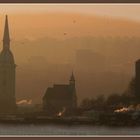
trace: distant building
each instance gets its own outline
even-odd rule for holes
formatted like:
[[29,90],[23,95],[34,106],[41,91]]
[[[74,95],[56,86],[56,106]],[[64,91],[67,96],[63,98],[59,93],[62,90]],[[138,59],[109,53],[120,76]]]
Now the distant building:
[[73,73],[72,73],[69,83],[70,84],[64,85],[66,84],[58,85],[54,85],[53,87],[49,87],[46,92],[43,98],[43,110],[47,112],[48,114],[53,115],[59,115],[57,116],[64,114],[62,113],[66,114],[70,114],[74,113],[74,112],[77,107],[77,100],[75,84],[75,79]]
[[77,50],[76,53],[76,68],[80,70],[81,71],[90,73],[88,72],[98,72],[102,71],[107,70],[108,64],[107,66],[106,59],[102,54],[101,54],[97,52],[95,52],[90,49],[79,49],[81,50]]
[[15,90],[15,70],[16,66],[14,61],[14,57],[10,49],[10,39],[8,23],[8,18],[6,14],[5,24],[3,40],[3,48],[0,54],[0,114],[3,113],[11,113],[15,112],[16,108]]
[[137,98],[138,96],[139,100],[140,101],[140,59],[136,61],[135,66],[135,74],[136,72],[135,79],[135,92]]

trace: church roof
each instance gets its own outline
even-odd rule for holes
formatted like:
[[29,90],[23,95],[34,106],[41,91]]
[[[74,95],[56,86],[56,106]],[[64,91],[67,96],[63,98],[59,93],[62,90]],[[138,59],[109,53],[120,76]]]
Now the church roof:
[[68,100],[72,98],[73,95],[71,89],[70,85],[54,85],[53,87],[49,87],[47,90],[45,95],[44,98],[48,98],[51,99],[49,98],[56,100],[54,99],[59,100],[64,99],[68,99]]

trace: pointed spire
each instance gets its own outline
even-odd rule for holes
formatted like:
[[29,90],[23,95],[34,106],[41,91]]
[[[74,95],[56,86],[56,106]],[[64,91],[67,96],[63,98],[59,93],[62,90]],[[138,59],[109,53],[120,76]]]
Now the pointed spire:
[[75,78],[72,70],[72,74],[70,80],[71,81],[75,81]]
[[10,38],[9,31],[8,20],[8,16],[6,14],[5,23],[4,31],[3,40],[3,49],[6,49],[10,47]]

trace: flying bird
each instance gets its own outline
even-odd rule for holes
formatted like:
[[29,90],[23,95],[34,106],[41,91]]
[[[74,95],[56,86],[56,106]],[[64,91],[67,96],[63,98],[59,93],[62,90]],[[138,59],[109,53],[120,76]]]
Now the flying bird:
[[76,23],[76,20],[73,20],[73,23]]

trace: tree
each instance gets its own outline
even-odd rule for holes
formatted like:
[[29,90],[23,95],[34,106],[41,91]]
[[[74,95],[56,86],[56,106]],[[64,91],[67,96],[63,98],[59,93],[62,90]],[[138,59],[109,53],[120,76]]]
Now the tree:
[[108,98],[106,102],[106,106],[107,105],[109,109],[113,110],[119,107],[120,105],[121,107],[122,101],[121,100],[121,96],[119,94],[115,93],[116,94],[111,94]]
[[87,110],[91,108],[91,100],[87,98],[85,99],[83,99],[80,105],[80,109],[81,108],[85,110]]

